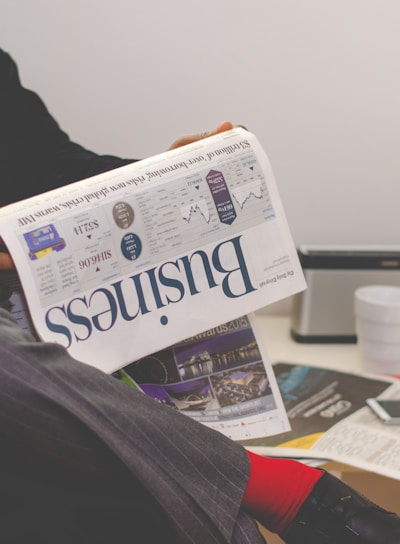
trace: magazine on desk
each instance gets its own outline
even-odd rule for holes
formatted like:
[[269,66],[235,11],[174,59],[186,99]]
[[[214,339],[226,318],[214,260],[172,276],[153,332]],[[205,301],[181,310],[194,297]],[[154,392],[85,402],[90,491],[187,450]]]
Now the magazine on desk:
[[278,435],[242,441],[243,445],[263,455],[312,459],[323,459],[335,461],[400,480],[400,426],[383,424],[366,405],[366,398],[375,397],[400,399],[400,381],[394,378],[357,374],[301,364],[278,362],[272,365],[289,419],[291,430]]
[[[62,344],[74,358],[128,381],[133,374],[133,363],[142,368],[144,362],[154,369],[154,354],[168,372],[168,383],[138,384],[146,392],[158,390],[155,396],[235,438],[261,436],[290,428],[269,360],[261,352],[254,329],[247,317],[253,311],[305,289],[305,280],[290,233],[269,161],[254,135],[242,129],[230,131],[5,207],[0,210],[0,234],[12,256],[21,281],[35,332],[41,340]],[[226,357],[225,335],[221,334],[221,325],[237,329],[229,339],[234,347],[234,356]],[[215,345],[201,346],[205,333],[218,339]],[[178,344],[184,342],[187,353],[184,358]],[[246,326],[231,325],[247,322]]]

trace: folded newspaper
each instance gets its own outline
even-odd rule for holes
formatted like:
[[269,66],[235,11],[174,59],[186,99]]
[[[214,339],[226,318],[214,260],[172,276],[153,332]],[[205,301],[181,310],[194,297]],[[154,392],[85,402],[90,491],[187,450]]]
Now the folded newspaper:
[[32,318],[40,339],[63,344],[75,358],[109,372],[135,360],[230,320],[239,317],[304,289],[305,280],[290,233],[269,161],[254,135],[239,128],[184,147],[90,178],[2,208],[0,212],[0,234],[12,256],[22,283]]
[[[238,128],[106,173],[98,175],[0,209],[0,235],[13,258],[23,290],[12,288],[8,302],[21,325],[33,329],[38,338],[63,345],[75,359],[105,371],[235,439],[254,438],[283,432],[289,429],[288,419],[270,362],[258,338],[251,315],[253,311],[303,290],[306,285],[268,158],[254,135],[244,129]],[[24,312],[25,299],[29,311]]]

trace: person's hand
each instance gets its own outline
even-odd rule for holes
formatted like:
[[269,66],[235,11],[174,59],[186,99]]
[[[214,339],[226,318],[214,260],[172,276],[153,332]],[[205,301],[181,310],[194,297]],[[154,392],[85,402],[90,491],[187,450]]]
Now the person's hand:
[[227,131],[240,126],[243,128],[246,128],[241,125],[235,125],[229,121],[224,121],[215,129],[211,131],[207,132],[191,134],[183,136],[174,141],[172,145],[167,150],[172,150],[185,145],[201,140],[207,137],[215,135],[225,131]]
[[5,250],[3,242],[1,238],[0,239],[0,271],[9,270],[11,270],[15,268],[13,262],[9,253]]

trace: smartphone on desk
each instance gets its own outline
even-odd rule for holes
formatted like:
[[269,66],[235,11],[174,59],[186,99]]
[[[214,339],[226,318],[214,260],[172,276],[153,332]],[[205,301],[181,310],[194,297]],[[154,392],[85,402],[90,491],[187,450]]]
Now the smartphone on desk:
[[400,425],[400,400],[392,399],[385,399],[369,398],[365,400],[369,407],[384,423],[392,425]]

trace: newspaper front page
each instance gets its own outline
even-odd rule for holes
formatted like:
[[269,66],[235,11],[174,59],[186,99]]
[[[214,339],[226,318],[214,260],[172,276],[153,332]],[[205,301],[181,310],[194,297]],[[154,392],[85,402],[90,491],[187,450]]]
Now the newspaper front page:
[[242,129],[235,130],[49,192],[0,209],[0,234],[13,258],[18,274],[0,274],[1,286],[8,295],[1,305],[9,308],[21,327],[28,329],[38,338],[63,345],[75,359],[100,369],[235,440],[267,436],[288,431],[290,426],[270,361],[257,332],[252,311],[305,289],[305,281],[285,217],[269,161],[254,135]]
[[110,373],[138,359],[305,289],[305,280],[290,233],[269,161],[255,136],[239,128],[5,207],[0,210],[0,233],[14,260],[27,300],[31,316],[39,338],[64,345],[74,358]]

